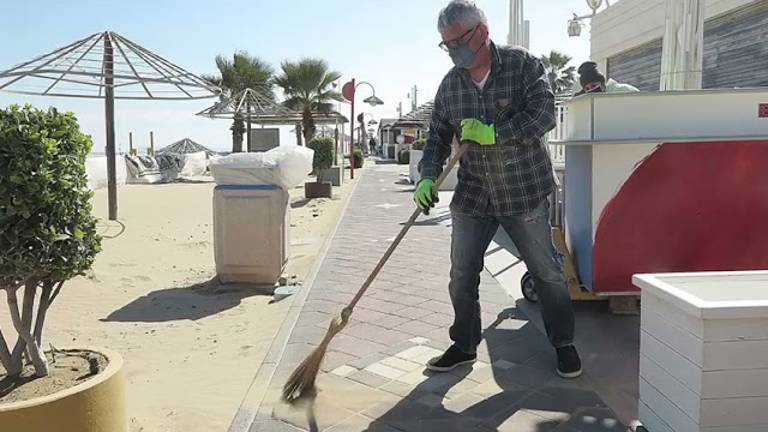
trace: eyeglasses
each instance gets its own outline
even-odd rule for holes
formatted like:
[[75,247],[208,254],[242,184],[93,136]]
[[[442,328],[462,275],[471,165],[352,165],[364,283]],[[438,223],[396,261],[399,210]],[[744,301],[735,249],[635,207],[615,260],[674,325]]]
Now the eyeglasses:
[[583,88],[586,93],[590,93],[598,91],[602,91],[602,83],[596,82],[594,83],[590,83],[586,84]]
[[464,38],[471,33],[469,40],[473,38],[480,25],[478,25],[473,28],[468,30],[463,34],[457,38],[449,41],[443,41],[438,45],[440,49],[445,51],[449,51],[449,49],[457,47]]

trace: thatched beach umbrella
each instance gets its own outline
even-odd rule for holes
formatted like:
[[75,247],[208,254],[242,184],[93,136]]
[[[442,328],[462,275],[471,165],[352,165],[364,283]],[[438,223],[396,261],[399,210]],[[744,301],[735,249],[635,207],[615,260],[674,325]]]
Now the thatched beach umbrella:
[[108,179],[109,220],[117,220],[116,160],[115,147],[114,99],[148,100],[188,100],[215,97],[220,93],[219,89],[193,74],[114,32],[106,31],[94,34],[51,52],[28,61],[0,73],[0,89],[19,94],[103,99],[105,103],[106,125],[106,147]]

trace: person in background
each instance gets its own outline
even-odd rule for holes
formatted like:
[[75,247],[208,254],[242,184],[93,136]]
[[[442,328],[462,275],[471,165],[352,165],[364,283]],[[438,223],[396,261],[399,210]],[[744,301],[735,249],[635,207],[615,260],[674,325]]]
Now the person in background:
[[639,92],[639,89],[629,84],[625,84],[619,83],[612,79],[606,80],[605,76],[600,71],[596,63],[592,61],[587,61],[580,66],[578,70],[582,90],[576,93],[577,96],[587,93],[597,93],[601,92],[610,93],[622,93]]

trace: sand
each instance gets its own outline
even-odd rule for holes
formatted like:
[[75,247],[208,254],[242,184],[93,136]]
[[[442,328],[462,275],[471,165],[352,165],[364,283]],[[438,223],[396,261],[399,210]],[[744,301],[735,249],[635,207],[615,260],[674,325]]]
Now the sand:
[[[103,219],[99,226],[104,235],[103,248],[89,276],[75,279],[66,284],[47,319],[44,346],[51,342],[58,348],[102,346],[118,351],[124,356],[128,383],[128,406],[132,431],[199,431],[226,430],[262,361],[290,305],[290,299],[271,303],[272,296],[249,289],[220,286],[215,282],[211,207],[213,184],[172,184],[168,185],[126,186],[119,189],[119,215],[124,227],[107,221],[106,190],[98,190],[94,198],[94,213]],[[291,256],[284,275],[301,281],[307,276],[326,238],[338,219],[342,206],[353,184],[348,181],[342,188],[335,188],[336,197],[332,200],[303,201],[303,186],[291,191]],[[1,328],[9,328],[2,313],[0,317]]]

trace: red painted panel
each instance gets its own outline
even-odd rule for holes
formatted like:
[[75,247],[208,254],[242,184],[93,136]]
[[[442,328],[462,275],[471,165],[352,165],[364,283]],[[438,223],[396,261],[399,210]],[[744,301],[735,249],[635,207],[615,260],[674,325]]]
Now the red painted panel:
[[634,273],[694,271],[712,271],[768,269],[768,141],[742,142],[667,144],[661,146],[640,165],[605,208],[598,224],[593,252],[593,291],[599,293],[637,291],[630,281]]

